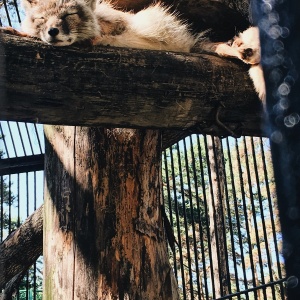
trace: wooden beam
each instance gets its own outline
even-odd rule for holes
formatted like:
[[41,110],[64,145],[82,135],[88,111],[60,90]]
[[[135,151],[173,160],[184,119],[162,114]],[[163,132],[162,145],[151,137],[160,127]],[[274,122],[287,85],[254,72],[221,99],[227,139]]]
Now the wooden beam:
[[230,60],[207,54],[189,54],[104,47],[75,47],[55,48],[35,40],[11,36],[3,34],[1,39],[4,52],[0,50],[0,61],[5,61],[5,68],[0,68],[0,93],[2,93],[0,104],[0,119],[62,125],[144,128],[157,128],[167,130],[184,130],[185,135],[191,132],[197,132],[218,135],[230,135],[223,125],[217,122],[217,118],[238,135],[250,135],[259,136],[263,135],[261,128],[261,105],[253,89],[252,83],[247,74],[247,66],[235,60]]

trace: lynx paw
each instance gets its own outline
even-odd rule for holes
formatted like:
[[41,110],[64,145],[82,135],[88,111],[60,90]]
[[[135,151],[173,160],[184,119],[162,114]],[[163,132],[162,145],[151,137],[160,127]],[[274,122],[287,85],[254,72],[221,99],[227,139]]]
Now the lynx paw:
[[27,34],[14,29],[15,28],[9,27],[0,27],[0,33],[3,33],[13,35],[24,37],[28,37],[28,35]]

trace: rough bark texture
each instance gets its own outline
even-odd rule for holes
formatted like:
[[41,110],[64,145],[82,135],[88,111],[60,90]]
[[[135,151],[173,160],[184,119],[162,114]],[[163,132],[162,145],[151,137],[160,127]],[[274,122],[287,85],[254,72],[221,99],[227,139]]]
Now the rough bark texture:
[[157,128],[187,130],[191,128],[203,133],[219,135],[231,135],[226,129],[216,124],[216,111],[222,101],[224,105],[219,114],[219,119],[238,135],[261,135],[261,104],[253,90],[253,85],[247,74],[247,67],[239,62],[206,54],[188,54],[102,47],[85,49],[79,48],[56,48],[26,39],[3,35],[3,45],[5,49],[6,69],[0,69],[0,88],[6,92],[6,100],[0,102],[0,119],[5,120],[12,120],[64,125],[100,126]]
[[150,299],[178,299],[175,277],[169,264],[160,208],[161,189],[160,184],[160,133],[154,130],[133,130],[117,129],[113,130],[78,127],[45,126],[46,144],[46,172],[44,227],[44,299]]
[[43,207],[41,207],[33,213],[18,229],[10,234],[0,245],[0,291],[5,288],[5,284],[18,274],[29,268],[42,253],[43,225],[43,220],[42,216],[43,212]]

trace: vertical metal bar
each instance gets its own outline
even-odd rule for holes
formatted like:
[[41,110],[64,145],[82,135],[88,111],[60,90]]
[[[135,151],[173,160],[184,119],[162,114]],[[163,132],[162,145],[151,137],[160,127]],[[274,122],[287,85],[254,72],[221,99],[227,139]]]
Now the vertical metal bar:
[[[256,287],[255,276],[255,268],[253,259],[252,244],[250,233],[250,229],[249,224],[247,220],[249,219],[247,202],[246,201],[246,193],[244,187],[246,183],[244,181],[243,176],[243,172],[242,168],[240,151],[238,141],[236,138],[235,144],[235,148],[237,153],[237,157],[239,172],[239,178],[241,190],[242,199],[243,211],[245,218],[245,224],[247,236],[246,239],[248,244],[250,265],[252,278],[253,282],[253,287]],[[258,300],[258,295],[256,289],[254,292],[254,298]]]
[[[16,122],[16,124],[18,131],[20,140],[23,150],[25,156],[27,155],[26,150],[24,144],[23,137],[20,130],[19,122]],[[13,139],[13,136],[12,137]]]
[[[198,135],[197,141],[199,160],[201,173],[201,183],[203,199],[204,207],[204,214],[206,218],[206,233],[207,237],[208,253],[208,261],[209,263],[207,267],[209,267],[210,272],[211,288],[213,296],[214,299],[215,297],[215,293],[214,295],[215,287],[212,266],[212,258],[211,243],[211,239],[209,230],[208,211],[207,203],[206,190],[205,176],[204,165],[204,157],[208,158],[206,154],[202,156],[202,149],[200,141],[200,136]],[[207,280],[210,279],[206,275],[205,279],[206,293],[207,291],[206,298],[207,300],[212,298],[209,295],[208,291]],[[205,144],[205,139],[202,135],[202,140]],[[203,245],[203,253],[205,251],[204,244]],[[206,267],[204,273],[205,274],[207,275],[206,270]],[[205,265],[206,263],[206,259],[204,259]],[[208,164],[207,160],[206,162],[206,166]]]
[[[252,181],[251,176],[250,165],[248,157],[248,153],[246,139],[244,136],[243,140],[244,144],[244,148],[246,163],[247,174],[249,191],[250,193],[250,199],[252,211],[252,215],[254,224],[254,227],[256,239],[256,246],[258,251],[259,265],[260,270],[261,280],[263,284],[265,283],[264,278],[265,278],[263,265],[261,253],[260,240],[259,232],[255,206],[254,202],[254,198],[252,190]],[[263,289],[263,294],[266,300],[266,291],[267,290]]]
[[[167,203],[168,203],[169,214],[169,218],[170,222],[172,228],[174,228],[173,216],[171,198],[171,193],[170,195],[171,188],[169,182],[169,173],[167,159],[167,155],[166,150],[164,150],[163,155],[163,160],[164,164],[166,181],[167,191],[167,199],[168,201],[165,201],[165,198],[163,193],[164,205]],[[177,279],[178,277],[178,273],[176,259],[176,245],[174,251],[172,250],[174,262],[173,264],[174,272]],[[163,189],[162,189],[163,191],[165,190]]]
[[29,145],[30,145],[31,153],[34,154],[34,152],[31,139],[28,128],[28,124],[26,123],[24,123],[24,124],[26,131],[28,139]]
[[[236,220],[236,228],[238,235],[238,244],[239,252],[241,256],[241,260],[243,276],[245,289],[248,289],[248,285],[246,271],[245,258],[243,244],[242,234],[241,230],[242,226],[242,223],[240,219],[242,217],[238,207],[238,200],[236,190],[235,178],[233,170],[232,160],[232,156],[229,143],[229,139],[227,138],[226,137],[226,142],[228,157],[228,162],[231,181],[232,195],[232,201],[234,209],[234,216]],[[238,293],[240,290],[238,277],[240,276],[236,273],[235,272],[237,289]],[[236,270],[237,264],[236,257],[234,254],[233,258],[235,263],[235,268]],[[249,298],[248,292],[246,295],[246,299],[250,299]],[[235,138],[235,143],[238,143],[237,142]]]
[[21,223],[20,214],[20,174],[17,174],[17,197],[16,195],[17,199],[17,226],[19,227]]
[[0,231],[0,242],[2,242],[4,237],[3,228],[4,230],[4,180],[3,176],[0,176],[0,185],[1,191],[0,189],[1,201],[1,206],[0,223],[1,226]]
[[179,245],[180,264],[181,268],[182,288],[183,292],[183,296],[184,300],[186,300],[186,291],[185,282],[184,265],[183,260],[182,245],[180,231],[180,221],[178,208],[176,186],[175,175],[174,160],[172,148],[170,148],[171,167],[172,171],[172,175],[173,191],[174,196],[175,212],[176,216],[177,234],[177,241]]
[[7,147],[5,135],[3,133],[2,125],[0,121],[0,135],[1,135],[5,150],[5,153],[9,159],[10,156],[8,151],[8,147]]
[[[36,274],[37,270],[36,265],[37,263],[35,262],[33,266],[33,300],[36,300],[36,295],[37,291],[36,287],[37,283],[37,278]],[[37,178],[36,176],[36,172],[33,173],[34,177],[34,211],[36,210],[37,206],[37,187],[36,182]]]
[[12,184],[11,181],[11,175],[9,175],[9,183],[8,188],[9,186],[8,201],[9,210],[8,215],[8,233],[9,235],[12,231],[11,222],[12,224],[11,215],[11,211],[12,201],[11,184]]
[[186,215],[185,192],[183,180],[182,169],[181,156],[179,148],[179,144],[177,142],[176,146],[177,154],[177,160],[179,168],[180,187],[180,191],[182,199],[183,212],[184,222],[185,235],[186,243],[186,249],[187,253],[188,267],[190,291],[191,299],[194,299],[194,297],[192,279],[193,278],[191,270],[191,262],[190,243],[188,233],[187,214]]
[[[232,249],[232,258],[235,277],[235,284],[237,292],[241,291],[240,290],[239,277],[239,273],[237,268],[236,247],[236,243],[234,237],[234,227],[233,223],[232,216],[229,193],[228,189],[229,183],[227,180],[227,173],[225,173],[225,189],[226,195],[227,213],[228,225],[230,233],[230,237]],[[230,178],[232,190],[231,201],[233,203],[235,216],[234,216],[236,220],[236,224],[235,228],[238,233],[239,244],[240,252],[242,259],[242,265],[243,263],[243,251],[241,245],[242,245],[241,238],[240,227],[239,214],[237,210],[237,200],[235,190],[234,177],[232,169],[231,155],[229,143],[227,138],[226,140],[228,165],[229,165]],[[223,164],[225,165],[224,161],[225,157],[223,155]],[[248,299],[248,294],[245,298]],[[222,147],[223,153],[225,152]],[[231,289],[230,289],[229,293],[231,293]],[[237,298],[240,299],[240,296]],[[226,171],[225,167],[224,168]],[[245,280],[245,275],[244,278]],[[230,287],[231,288],[231,284]]]
[[11,139],[14,152],[15,156],[18,157],[17,153],[14,139],[12,133],[10,125],[10,122],[7,122],[7,124],[9,132]]
[[[198,183],[198,179],[197,172],[198,172],[203,175],[203,168],[201,168],[202,162],[200,158],[201,156],[201,149],[199,143],[199,136],[197,136],[198,151],[198,155],[200,167],[200,170],[196,170],[196,163],[195,165],[196,159],[193,144],[192,138],[190,135],[190,142],[191,146],[190,148],[192,160],[190,161],[192,162],[193,176],[195,187],[195,192],[197,211],[197,217],[199,221],[199,237],[201,248],[201,253],[203,269],[203,276],[205,280],[201,279],[202,285],[204,281],[204,289],[206,297],[207,300],[209,295],[208,288],[208,284],[206,279],[207,277],[205,253],[204,240],[204,236],[203,231],[204,225],[202,221],[202,217],[200,212],[200,208],[199,201],[201,201],[198,190],[199,190]],[[203,201],[204,200],[202,204],[205,208],[206,205],[206,201],[204,199],[206,199],[205,193],[203,193]],[[199,289],[199,299],[203,293],[203,289]],[[197,274],[200,278],[201,274],[198,274]],[[196,248],[196,253],[198,253],[198,251]],[[205,190],[204,186],[201,187]],[[200,269],[199,268],[199,273],[200,273]],[[196,147],[196,142],[195,145]]]
[[18,21],[20,23],[21,23],[21,19],[18,7],[17,1],[15,0],[13,0],[17,15]]
[[[184,147],[184,151],[185,165],[187,177],[188,191],[188,195],[190,208],[191,222],[192,229],[193,243],[193,248],[195,265],[195,269],[198,294],[200,293],[199,269],[197,250],[197,242],[195,228],[194,209],[192,191],[190,174],[189,165],[188,153],[186,143],[186,139],[183,140]],[[193,279],[194,275],[193,274],[190,280],[193,283]],[[192,149],[192,144],[190,146]]]
[[[269,185],[270,181],[267,169],[266,162],[265,149],[264,145],[263,140],[264,139],[260,138],[260,145],[262,157],[262,162],[263,166],[264,176],[266,188],[268,203],[269,210],[272,230],[273,244],[274,244],[276,261],[277,268],[279,279],[283,278],[283,275],[282,275],[280,262],[279,255],[278,243],[276,235],[276,230],[274,217],[275,215],[273,208],[272,199]],[[284,299],[284,288],[283,283],[280,283],[280,290],[281,298]]]
[[3,2],[7,18],[9,26],[13,26],[12,25],[10,17],[8,8],[7,3],[7,1],[5,0],[3,0]]
[[[256,181],[258,198],[259,202],[259,206],[262,223],[263,235],[266,252],[268,266],[269,268],[269,274],[271,282],[273,281],[273,274],[271,268],[270,270],[271,264],[269,246],[265,221],[263,202],[260,186],[260,181],[258,172],[258,168],[256,154],[255,148],[254,141],[253,137],[251,137],[251,145],[253,157],[253,161]],[[275,299],[275,291],[273,286],[272,288],[272,294]],[[263,281],[263,285],[265,283],[264,279]]]
[[38,132],[36,123],[32,124],[34,125],[34,127],[38,143],[40,151],[40,153],[43,153],[43,149],[42,148],[40,139],[39,134]]

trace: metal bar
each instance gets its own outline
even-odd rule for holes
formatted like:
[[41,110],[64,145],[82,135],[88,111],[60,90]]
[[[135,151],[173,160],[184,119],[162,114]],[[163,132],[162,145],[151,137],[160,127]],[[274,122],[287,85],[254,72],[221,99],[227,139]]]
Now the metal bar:
[[174,160],[172,148],[170,148],[171,167],[172,173],[173,192],[174,196],[174,205],[176,217],[177,241],[179,245],[180,264],[181,270],[182,287],[183,295],[183,299],[186,300],[186,289],[184,269],[183,256],[182,249],[182,245],[180,231],[180,221],[178,208],[176,186],[175,173]]
[[0,187],[1,205],[0,224],[1,225],[0,232],[0,242],[2,242],[4,237],[3,228],[4,230],[4,180],[3,176],[0,176]]
[[[248,284],[246,272],[245,258],[243,244],[242,234],[241,230],[242,226],[242,222],[240,219],[240,212],[238,206],[238,200],[237,196],[235,180],[234,176],[232,160],[232,156],[229,143],[229,139],[227,137],[226,139],[227,153],[229,169],[231,181],[232,193],[232,200],[234,212],[234,214],[236,221],[236,228],[238,235],[238,242],[239,240],[238,247],[240,252],[241,258],[242,269],[244,278],[244,285],[246,289],[248,288]],[[241,291],[240,290],[239,282],[238,277],[237,270],[236,272],[236,282],[237,292]],[[237,267],[237,263],[236,256],[237,255],[233,254],[233,259],[235,263],[235,270]],[[246,295],[246,299],[250,299],[248,295]],[[235,142],[236,144],[236,140],[235,138]],[[236,155],[238,155],[237,152]]]
[[[260,277],[263,283],[264,283],[264,279],[265,277],[262,258],[261,253],[260,239],[257,219],[254,198],[252,187],[252,183],[250,166],[249,157],[246,140],[245,136],[243,139],[244,144],[244,148],[246,164],[247,175],[248,185],[250,197],[250,204],[252,211],[252,216],[254,224],[254,229],[255,233],[256,245],[258,254],[258,258],[260,273]],[[263,291],[265,299],[267,299],[266,293],[264,289]],[[257,278],[258,280],[258,275]]]
[[[226,148],[229,171],[230,178],[230,182],[227,181],[227,177],[225,172],[225,190],[226,196],[227,214],[228,224],[230,235],[231,244],[232,250],[232,256],[235,279],[236,290],[239,292],[240,291],[239,280],[238,281],[239,276],[237,266],[236,248],[236,244],[234,238],[234,226],[233,222],[236,217],[236,222],[235,226],[238,233],[240,252],[243,257],[243,253],[241,245],[242,245],[241,238],[240,228],[240,224],[237,209],[237,200],[235,191],[234,178],[232,167],[231,156],[228,138],[226,138],[226,144],[227,148]],[[231,195],[234,208],[235,218],[232,219],[231,205],[230,205],[228,185],[231,181],[232,192],[230,193]],[[225,164],[224,159],[225,154],[223,154],[223,164]],[[231,283],[229,293],[232,293],[231,287]],[[225,152],[222,147],[222,152]],[[242,263],[244,262],[242,257]],[[246,278],[244,275],[244,279]],[[226,171],[225,167],[224,168]]]
[[[243,177],[243,173],[241,161],[241,156],[238,141],[237,139],[235,142],[235,147],[237,155],[237,159],[239,171],[239,178],[241,190],[243,213],[245,217],[245,223],[246,231],[247,235],[246,238],[248,245],[249,256],[251,271],[252,278],[254,287],[256,286],[255,275],[255,269],[253,257],[252,246],[251,238],[250,233],[250,227],[248,222],[249,218],[248,212],[248,208],[246,200],[246,196],[245,187],[244,189],[245,183]],[[256,291],[254,292],[255,299],[258,299],[258,295]]]
[[[267,195],[269,211],[270,212],[270,216],[272,231],[273,242],[275,250],[276,262],[277,269],[278,273],[278,277],[281,278],[283,277],[282,274],[279,256],[279,252],[277,239],[276,234],[277,231],[275,225],[275,221],[274,219],[275,213],[273,208],[274,204],[272,204],[272,199],[269,184],[270,181],[266,164],[266,160],[265,149],[263,141],[263,138],[260,138],[260,145],[262,157],[262,161],[264,176]],[[282,284],[280,286],[280,290],[281,298],[284,299],[284,290]],[[277,218],[279,217],[278,215]]]
[[[188,194],[190,209],[191,222],[192,230],[193,241],[190,243],[193,243],[193,247],[195,267],[196,279],[198,294],[200,293],[200,282],[199,267],[197,251],[197,241],[195,227],[194,206],[193,202],[192,187],[190,173],[189,159],[188,154],[186,142],[186,139],[183,140],[184,150],[184,155],[186,172],[186,176],[188,187]],[[193,273],[191,280],[192,283],[194,275]],[[192,147],[192,143],[191,146],[189,147]]]
[[9,154],[7,145],[5,135],[3,133],[2,125],[0,121],[0,136],[2,137],[1,141],[2,140],[4,145],[5,151],[5,153],[9,159]]
[[[254,139],[255,138],[251,137],[251,145],[253,156],[253,164],[256,182],[257,188],[258,200],[261,218],[262,220],[262,229],[265,248],[266,255],[267,259],[267,263],[269,268],[269,271],[270,281],[273,281],[273,276],[271,268],[271,262],[269,246],[265,220],[265,216],[263,204],[263,199],[260,186],[260,180],[258,172],[257,156],[255,147],[254,143]],[[274,289],[272,289],[272,293],[274,298],[275,298],[275,293]],[[264,285],[264,277],[262,281]]]
[[7,122],[7,124],[11,140],[13,149],[14,151],[14,156],[17,157],[18,155],[16,149],[15,143],[12,133],[11,129],[10,122]]
[[19,157],[4,159],[0,159],[0,175],[4,175],[21,173],[35,171],[43,170],[44,168],[44,154],[38,154],[40,155],[35,155],[29,156]]
[[[276,285],[277,284],[281,284],[285,282],[286,280],[286,278],[280,280],[268,283],[251,288],[248,289],[240,292],[228,295],[225,296],[214,300],[220,300],[229,299],[240,295],[249,293],[253,291],[257,291],[261,289],[264,290],[265,290],[265,288]],[[267,300],[269,299],[265,298],[263,298]]]
[[[16,124],[18,131],[20,139],[20,140],[23,150],[24,155],[27,156],[26,150],[24,144],[23,138],[20,130],[19,122],[16,122]],[[12,137],[13,139],[13,136]]]
[[[195,187],[196,208],[197,212],[197,216],[199,224],[199,241],[201,249],[202,262],[203,268],[202,267],[204,278],[207,278],[206,265],[205,256],[204,237],[203,230],[204,226],[200,212],[200,208],[199,201],[201,201],[198,190],[199,190],[197,173],[199,173],[203,174],[203,169],[197,170],[195,162],[196,162],[196,158],[195,156],[192,138],[192,136],[189,137],[191,148],[190,146],[191,157],[191,161],[193,173],[193,180]],[[201,288],[203,280],[202,280],[200,272],[200,267],[198,266],[199,269],[197,275],[200,279],[201,277],[201,287],[199,282],[200,290],[198,286],[199,292],[199,300],[203,292]],[[204,286],[205,294],[208,298],[208,287],[207,280],[204,280]],[[197,154],[200,161],[201,153],[201,152]],[[203,206],[205,206],[207,201],[203,201]],[[196,248],[196,252],[195,255],[199,252]],[[196,140],[199,141],[199,138]],[[199,152],[199,148],[198,146],[198,150]],[[195,145],[196,147],[196,142]],[[200,150],[201,151],[201,147]]]
[[39,134],[38,132],[36,123],[33,123],[33,124],[35,131],[39,147],[40,151],[40,153],[43,153],[44,152],[42,148],[40,139]]
[[[174,228],[172,203],[171,198],[171,192],[170,194],[171,188],[169,182],[169,173],[167,159],[167,153],[165,149],[163,153],[163,157],[162,161],[164,162],[164,169],[166,181],[167,191],[167,201],[164,194],[164,188],[162,188],[163,192],[162,191],[163,194],[164,204],[167,209],[168,207],[169,217],[170,223],[172,228]],[[173,257],[173,265],[174,271],[176,278],[178,278],[178,274],[176,258],[176,253],[174,248],[174,252],[172,249]],[[168,204],[168,206],[165,205]]]
[[[208,210],[206,192],[206,187],[207,185],[205,181],[205,175],[204,158],[208,158],[207,157],[206,155],[202,155],[202,149],[200,141],[200,136],[198,135],[197,141],[198,153],[201,175],[201,185],[203,198],[204,206],[204,213],[206,224],[206,231],[208,250],[208,259],[209,263],[206,268],[209,268],[210,277],[205,277],[205,282],[206,300],[210,299],[208,290],[208,286],[207,282],[209,278],[210,279],[212,283],[212,290],[214,294],[214,280],[212,272],[212,259],[211,242],[209,230]],[[202,242],[202,256],[204,257],[207,251],[205,251],[204,245]],[[203,136],[202,135],[202,142],[206,143],[205,142],[205,140]],[[204,274],[208,273],[205,268]],[[203,259],[204,262],[206,265],[205,260],[207,259]],[[206,166],[208,162],[206,160]]]
[[34,154],[34,152],[31,139],[28,128],[28,124],[26,123],[24,123],[28,139],[29,145],[30,145],[31,153],[32,154]]
[[179,147],[179,146],[178,142],[176,145],[177,157],[177,161],[179,169],[180,189],[181,199],[182,197],[181,202],[183,210],[184,225],[185,231],[186,247],[187,255],[188,267],[189,279],[190,291],[191,299],[193,300],[194,298],[193,286],[192,281],[193,275],[191,269],[191,261],[190,244],[188,232],[189,232],[188,228],[187,219],[186,207],[185,198],[186,198],[184,185],[182,164],[181,159],[181,155]]

